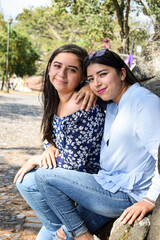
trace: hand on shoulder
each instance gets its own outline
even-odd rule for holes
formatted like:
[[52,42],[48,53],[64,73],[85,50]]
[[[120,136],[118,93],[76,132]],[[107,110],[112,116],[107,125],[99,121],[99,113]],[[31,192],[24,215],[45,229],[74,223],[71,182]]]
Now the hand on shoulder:
[[75,93],[75,100],[76,104],[79,104],[80,102],[81,108],[79,109],[87,111],[92,107],[90,106],[95,106],[97,100],[97,96],[95,95],[87,83],[86,85],[82,87],[79,91]]

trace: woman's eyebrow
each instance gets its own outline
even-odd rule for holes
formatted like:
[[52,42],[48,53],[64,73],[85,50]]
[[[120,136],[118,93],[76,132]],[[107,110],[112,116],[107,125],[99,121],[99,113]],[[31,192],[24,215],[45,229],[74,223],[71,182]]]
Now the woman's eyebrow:
[[76,66],[74,65],[69,65],[69,67],[72,67],[78,70],[80,69]]
[[87,75],[87,77],[90,77],[94,75],[92,75]]
[[[102,72],[107,70],[108,69],[103,69],[95,73],[98,74]],[[90,77],[94,75],[92,75],[87,75],[87,77]]]
[[[67,65],[70,67],[77,69],[79,72],[79,68],[77,66],[73,65]],[[58,61],[53,61],[53,63],[57,63],[62,65],[62,63]]]
[[102,72],[107,70],[107,68],[103,69],[97,72],[97,74],[98,74]]
[[53,63],[57,63],[62,64],[61,62],[57,61],[53,61]]

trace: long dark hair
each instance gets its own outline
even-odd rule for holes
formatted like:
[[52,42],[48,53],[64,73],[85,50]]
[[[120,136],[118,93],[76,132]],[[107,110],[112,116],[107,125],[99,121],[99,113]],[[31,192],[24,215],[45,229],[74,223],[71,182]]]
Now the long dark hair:
[[116,69],[117,73],[120,73],[122,68],[125,68],[126,72],[126,82],[127,82],[132,85],[137,82],[139,82],[132,72],[123,60],[119,55],[112,51],[107,49],[105,50],[103,49],[89,56],[85,59],[85,63],[87,67],[91,64],[95,63],[104,64],[102,65],[107,65]]
[[[87,51],[84,49],[74,44],[68,44],[60,47],[53,52],[48,62],[45,74],[45,78],[43,90],[42,94],[43,110],[43,116],[41,124],[41,130],[43,135],[42,138],[43,141],[46,140],[50,143],[53,144],[52,133],[53,135],[53,125],[52,127],[53,121],[53,117],[57,112],[57,110],[59,102],[59,97],[57,91],[51,83],[49,77],[49,67],[51,64],[54,58],[60,53],[64,52],[68,53],[72,53],[76,55],[78,57],[80,65],[82,69],[82,77],[86,77],[86,68],[84,62],[84,61],[88,55]],[[79,85],[79,89],[81,86],[83,85]]]

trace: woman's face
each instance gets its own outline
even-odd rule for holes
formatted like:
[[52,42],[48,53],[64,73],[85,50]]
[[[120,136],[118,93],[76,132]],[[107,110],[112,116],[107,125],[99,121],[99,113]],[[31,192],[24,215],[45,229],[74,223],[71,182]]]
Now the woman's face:
[[82,71],[78,57],[74,54],[70,53],[60,53],[56,55],[56,56],[49,67],[49,72],[50,80],[52,84],[59,93],[64,93],[62,94],[73,92],[75,89],[79,84],[82,79]]
[[120,99],[123,94],[127,89],[125,86],[127,85],[128,86],[125,80],[126,76],[126,69],[122,68],[120,73],[118,74],[115,68],[105,65],[97,63],[93,63],[88,66],[87,71],[87,78],[89,82],[90,87],[95,94],[105,101],[112,100],[113,100],[117,105],[120,100]]

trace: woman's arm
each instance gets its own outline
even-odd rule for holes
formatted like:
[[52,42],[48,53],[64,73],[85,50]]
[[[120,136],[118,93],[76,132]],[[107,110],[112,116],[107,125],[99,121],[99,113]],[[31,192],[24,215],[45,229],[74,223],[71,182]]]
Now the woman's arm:
[[144,146],[153,157],[155,160],[155,168],[154,177],[152,178],[152,182],[148,191],[145,198],[140,202],[134,204],[130,207],[125,210],[121,216],[121,220],[122,220],[124,224],[128,222],[130,224],[132,224],[137,217],[139,222],[140,221],[141,221],[145,215],[153,210],[155,202],[160,193],[160,176],[158,170],[157,157],[158,159],[158,148],[160,141],[160,100],[156,97],[148,97],[140,99],[139,104],[137,107],[138,109],[137,113],[136,118],[135,128],[139,137],[143,143]]
[[81,107],[81,110],[85,109],[87,112],[91,107],[92,105],[95,106],[97,98],[97,97],[92,91],[89,86],[89,84],[87,84],[81,88],[77,93],[75,99],[75,100],[77,104],[83,99]]
[[123,224],[126,224],[128,222],[129,225],[132,225],[134,221],[138,218],[138,221],[141,221],[147,213],[151,212],[153,210],[154,206],[154,201],[151,200],[147,201],[143,200],[140,202],[138,202],[134,204],[130,207],[125,210],[120,217],[121,221],[123,221]]

